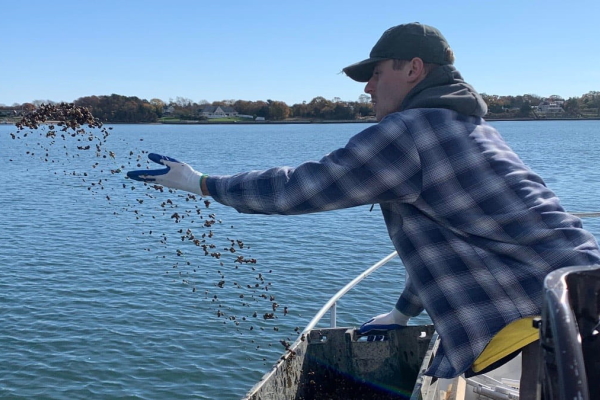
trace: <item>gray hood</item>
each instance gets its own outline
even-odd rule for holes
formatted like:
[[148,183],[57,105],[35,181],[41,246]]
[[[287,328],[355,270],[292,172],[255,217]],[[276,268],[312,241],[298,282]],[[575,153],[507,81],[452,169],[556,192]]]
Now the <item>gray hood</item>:
[[487,112],[487,105],[473,87],[466,83],[459,72],[451,65],[445,65],[437,68],[430,72],[423,81],[422,81],[408,93],[401,106],[401,110],[417,108],[443,108],[453,110],[459,113],[472,116],[483,117]]

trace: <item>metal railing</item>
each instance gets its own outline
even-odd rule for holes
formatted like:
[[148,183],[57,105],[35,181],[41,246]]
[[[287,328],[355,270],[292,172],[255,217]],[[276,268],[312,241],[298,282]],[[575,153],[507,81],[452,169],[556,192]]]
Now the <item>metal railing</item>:
[[325,304],[304,329],[302,333],[306,333],[313,329],[316,325],[327,312],[331,310],[330,319],[330,326],[335,329],[336,325],[336,304],[339,299],[355,286],[372,273],[399,255],[394,251],[360,274],[340,290]]

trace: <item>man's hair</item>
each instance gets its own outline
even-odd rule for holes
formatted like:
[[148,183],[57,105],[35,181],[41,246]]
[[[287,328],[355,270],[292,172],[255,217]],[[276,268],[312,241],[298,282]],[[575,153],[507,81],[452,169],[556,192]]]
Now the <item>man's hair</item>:
[[[411,60],[405,60],[393,59],[393,69],[398,70],[404,68]],[[427,75],[428,74],[435,69],[440,66],[440,64],[428,63],[424,63],[424,69]],[[453,64],[455,59],[453,52],[450,48],[446,49],[445,60],[447,60],[449,64]]]

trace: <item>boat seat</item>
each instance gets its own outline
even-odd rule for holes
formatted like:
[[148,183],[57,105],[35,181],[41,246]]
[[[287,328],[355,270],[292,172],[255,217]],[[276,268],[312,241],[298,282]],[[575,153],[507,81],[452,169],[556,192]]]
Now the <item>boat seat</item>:
[[466,371],[465,376],[467,377],[486,372],[503,364],[516,356],[522,348],[539,339],[539,329],[533,325],[534,317],[528,317],[514,321],[505,327],[497,334],[492,339],[480,355],[473,364],[470,371]]

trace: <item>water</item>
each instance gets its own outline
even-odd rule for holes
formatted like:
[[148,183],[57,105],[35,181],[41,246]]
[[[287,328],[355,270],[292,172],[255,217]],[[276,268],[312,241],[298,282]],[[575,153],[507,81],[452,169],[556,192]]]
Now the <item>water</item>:
[[[295,165],[308,159],[317,159],[345,142],[365,124],[335,124],[329,125],[203,126],[115,125],[104,147],[115,152],[115,158],[96,158],[93,152],[77,151],[73,140],[50,142],[34,135],[13,141],[8,134],[16,129],[0,125],[0,204],[4,212],[0,233],[0,398],[95,399],[123,398],[154,399],[239,399],[277,360],[284,350],[280,340],[292,342],[324,302],[357,274],[392,251],[378,207],[369,213],[369,206],[305,216],[247,216],[213,202],[207,210],[201,201],[188,201],[180,194],[156,191],[124,179],[124,171],[137,168],[135,158],[143,149],[181,158],[205,173],[231,173],[280,165]],[[600,211],[600,172],[597,168],[597,150],[600,146],[600,121],[548,121],[540,122],[494,122],[508,142],[532,168],[542,175],[570,211]],[[342,300],[338,308],[339,325],[357,326],[375,314],[390,310],[402,288],[403,274],[400,263],[395,260]],[[209,231],[201,225],[209,213],[217,214],[212,241],[223,255],[221,259],[212,258],[188,241],[182,241],[180,230],[192,229],[197,236]],[[600,238],[600,218],[584,219],[584,226]],[[175,212],[195,211],[200,206],[203,219],[191,212],[179,224],[170,216]],[[258,259],[256,264],[239,265],[232,262],[238,254]],[[231,255],[229,239],[243,240],[244,248]],[[263,320],[264,313],[272,312],[273,302],[279,303],[274,319]],[[177,208],[161,205],[171,199]],[[109,173],[123,166],[122,172]],[[426,315],[416,321],[427,322]]]

